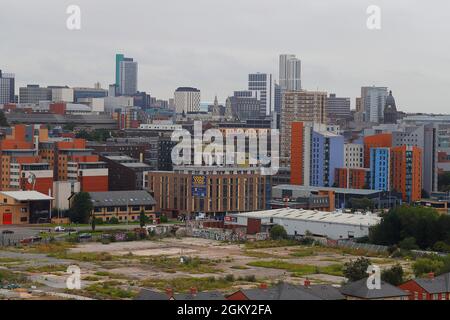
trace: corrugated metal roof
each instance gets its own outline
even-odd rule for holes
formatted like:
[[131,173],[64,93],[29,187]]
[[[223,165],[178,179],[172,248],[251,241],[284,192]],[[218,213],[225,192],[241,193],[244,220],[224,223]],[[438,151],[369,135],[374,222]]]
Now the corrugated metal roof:
[[345,213],[327,212],[308,210],[288,208],[283,208],[279,209],[234,214],[234,216],[256,218],[278,218],[294,220],[299,220],[315,222],[333,223],[340,224],[355,225],[372,226],[378,224],[381,220],[381,218],[373,214],[361,215],[363,214],[351,214]]

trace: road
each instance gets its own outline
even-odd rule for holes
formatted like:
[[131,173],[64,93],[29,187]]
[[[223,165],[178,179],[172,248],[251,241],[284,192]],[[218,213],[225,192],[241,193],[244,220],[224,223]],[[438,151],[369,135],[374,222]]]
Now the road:
[[[31,225],[0,225],[0,245],[8,245],[13,243],[17,243],[24,238],[28,238],[39,235],[40,231],[49,231],[54,232],[54,227],[47,226]],[[140,226],[139,225],[133,224],[121,224],[117,225],[100,225],[96,226],[96,230],[104,231],[107,230],[132,230]],[[73,228],[77,231],[85,232],[92,230],[91,226],[81,226]],[[3,234],[2,232],[6,230],[15,232],[12,234]]]

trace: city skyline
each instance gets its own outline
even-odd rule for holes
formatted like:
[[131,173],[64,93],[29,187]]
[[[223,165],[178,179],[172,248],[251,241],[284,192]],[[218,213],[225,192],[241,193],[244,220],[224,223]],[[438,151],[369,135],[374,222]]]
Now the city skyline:
[[[216,93],[221,101],[246,85],[245,74],[258,72],[272,73],[277,80],[279,54],[287,53],[294,54],[302,61],[302,83],[305,90],[321,90],[351,98],[352,109],[362,86],[386,86],[395,92],[399,110],[410,112],[424,112],[444,113],[447,109],[446,94],[450,79],[442,70],[449,61],[447,44],[437,40],[448,34],[448,26],[443,23],[449,4],[443,0],[431,7],[417,1],[378,2],[382,12],[382,30],[368,30],[366,25],[368,1],[347,1],[337,4],[327,0],[321,3],[284,1],[275,2],[246,0],[230,21],[222,13],[234,9],[233,4],[220,1],[215,3],[200,0],[188,5],[182,1],[166,4],[159,1],[144,4],[133,0],[124,9],[117,3],[78,1],[82,14],[81,31],[69,31],[65,24],[67,18],[66,9],[70,3],[66,1],[56,4],[44,1],[24,5],[23,1],[7,2],[3,4],[0,19],[10,26],[7,36],[9,45],[0,48],[3,72],[16,74],[16,90],[26,84],[84,86],[90,86],[99,81],[104,89],[114,82],[114,53],[121,52],[139,61],[139,89],[165,99],[171,97],[178,86],[192,86],[202,90],[202,101],[213,101]],[[249,39],[239,34],[252,33],[264,26],[267,32]],[[199,11],[203,18],[198,21],[190,21],[189,15]],[[423,88],[432,88],[433,95],[425,94]],[[21,40],[26,35],[28,40],[26,48]],[[263,16],[267,11],[273,12],[274,16]],[[56,42],[58,55],[49,54],[55,50]],[[46,16],[55,16],[51,19],[42,19]],[[297,24],[293,29],[292,20]],[[433,50],[427,50],[432,44]],[[427,15],[421,13],[426,9]]]

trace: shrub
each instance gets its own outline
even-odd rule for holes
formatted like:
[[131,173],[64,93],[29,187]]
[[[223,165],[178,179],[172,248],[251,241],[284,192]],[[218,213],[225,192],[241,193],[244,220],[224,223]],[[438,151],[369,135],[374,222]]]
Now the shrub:
[[110,218],[108,222],[110,223],[108,224],[119,224],[119,220],[115,217],[111,217],[113,218]]
[[287,239],[287,233],[284,227],[279,225],[276,225],[272,227],[270,231],[270,237],[274,240],[278,240]]

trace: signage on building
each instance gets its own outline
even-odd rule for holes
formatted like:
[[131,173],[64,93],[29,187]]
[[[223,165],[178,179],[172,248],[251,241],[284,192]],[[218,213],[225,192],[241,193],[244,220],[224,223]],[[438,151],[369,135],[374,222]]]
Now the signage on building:
[[203,175],[193,175],[192,178],[192,196],[201,197],[206,197],[207,191],[207,187],[206,180],[207,182],[207,177]]

